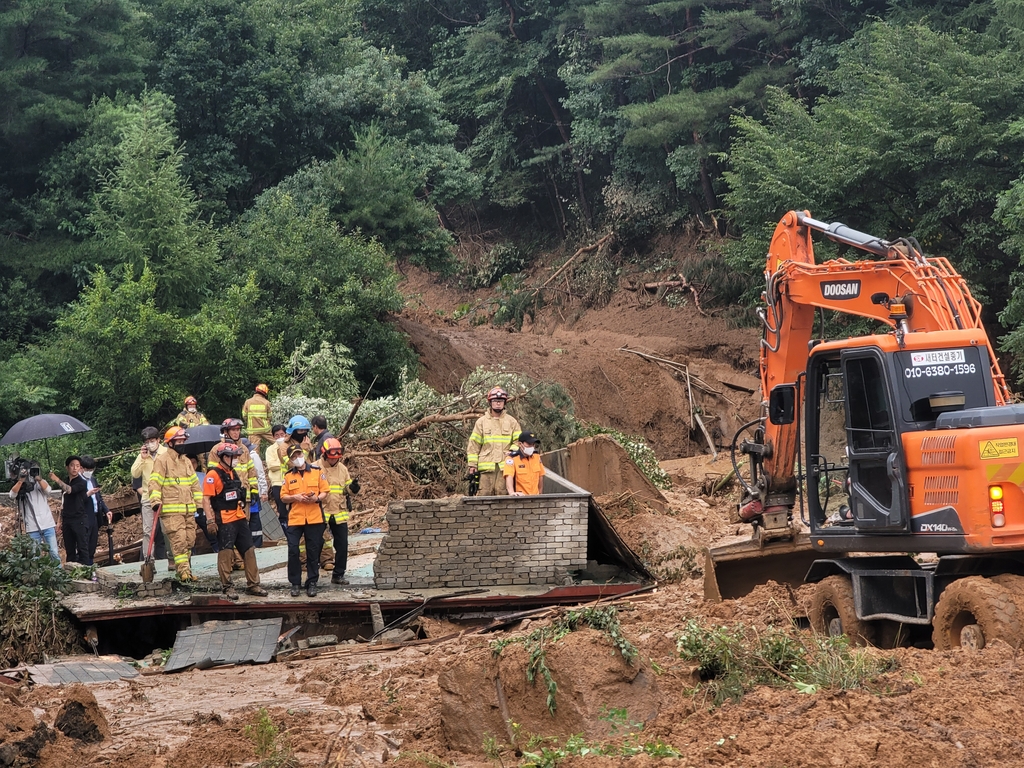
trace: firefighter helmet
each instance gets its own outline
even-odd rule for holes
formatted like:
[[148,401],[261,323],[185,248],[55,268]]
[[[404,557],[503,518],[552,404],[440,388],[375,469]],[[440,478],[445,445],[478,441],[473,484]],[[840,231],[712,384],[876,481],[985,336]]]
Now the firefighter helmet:
[[497,385],[488,392],[486,398],[489,403],[495,400],[508,400],[508,394],[504,389]]

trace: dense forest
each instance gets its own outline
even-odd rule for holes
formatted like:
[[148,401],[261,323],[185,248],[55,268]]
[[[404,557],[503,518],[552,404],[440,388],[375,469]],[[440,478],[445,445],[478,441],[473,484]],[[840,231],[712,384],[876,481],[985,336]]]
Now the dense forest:
[[797,207],[887,238],[913,234],[929,252],[948,256],[969,279],[1011,359],[1024,360],[1024,3],[1019,0],[710,0],[7,0],[0,9],[0,243],[0,427],[43,409],[76,413],[115,442],[175,413],[186,393],[196,394],[212,417],[233,412],[258,379],[280,388],[290,380],[297,357],[328,343],[359,387],[393,395],[416,358],[388,318],[403,305],[396,286],[402,264],[415,264],[454,278],[467,269],[455,256],[461,243],[483,242],[485,260],[473,266],[472,279],[483,285],[523,270],[537,251],[584,243],[612,229],[623,253],[659,233],[689,226],[711,234],[708,256],[739,280],[721,281],[717,302],[749,301],[758,294],[767,236],[782,212]]

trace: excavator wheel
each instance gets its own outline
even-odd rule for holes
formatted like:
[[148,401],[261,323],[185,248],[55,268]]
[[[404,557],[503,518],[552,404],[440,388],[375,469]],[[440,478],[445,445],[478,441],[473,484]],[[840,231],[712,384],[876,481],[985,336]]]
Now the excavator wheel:
[[933,621],[933,643],[936,650],[948,650],[960,647],[979,650],[994,639],[1000,639],[1015,647],[1020,644],[1023,638],[1018,607],[1010,590],[995,581],[978,576],[972,576],[955,581],[944,589],[936,606]]
[[809,601],[807,614],[812,628],[817,633],[834,637],[846,634],[852,645],[862,646],[874,644],[874,627],[872,623],[858,618],[855,611],[852,582],[848,576],[832,575],[817,583]]
[[1010,593],[1017,607],[1017,613],[1018,619],[1024,627],[1024,576],[1009,574],[1002,574],[991,577],[990,580],[1007,589]]

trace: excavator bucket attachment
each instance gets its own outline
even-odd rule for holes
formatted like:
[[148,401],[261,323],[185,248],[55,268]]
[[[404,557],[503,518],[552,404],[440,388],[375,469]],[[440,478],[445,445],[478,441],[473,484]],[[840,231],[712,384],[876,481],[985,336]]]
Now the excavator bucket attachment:
[[704,585],[705,599],[716,602],[741,597],[752,591],[756,586],[772,581],[797,587],[804,583],[804,578],[813,562],[821,557],[821,553],[814,550],[806,533],[796,533],[792,539],[776,540],[765,543],[750,537],[726,542],[705,551]]

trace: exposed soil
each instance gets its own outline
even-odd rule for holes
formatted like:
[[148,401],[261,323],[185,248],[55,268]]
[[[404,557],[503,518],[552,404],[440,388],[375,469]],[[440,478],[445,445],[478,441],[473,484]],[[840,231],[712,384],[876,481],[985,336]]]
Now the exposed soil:
[[[739,701],[713,708],[691,665],[680,660],[675,639],[692,618],[710,626],[741,622],[759,631],[781,626],[798,638],[811,636],[794,625],[802,595],[772,582],[742,599],[715,604],[704,602],[697,550],[739,528],[731,522],[733,490],[707,494],[730,470],[728,458],[711,459],[704,436],[690,425],[687,383],[655,363],[617,350],[625,346],[689,365],[690,373],[721,395],[695,391],[692,402],[711,421],[720,446],[756,406],[755,386],[757,334],[699,315],[693,307],[641,306],[627,293],[606,308],[569,320],[565,308],[549,308],[521,333],[449,321],[464,296],[411,271],[405,288],[416,300],[400,321],[425,359],[425,377],[435,386],[452,387],[472,366],[501,363],[566,385],[581,417],[648,436],[673,480],[664,511],[614,498],[605,500],[610,519],[628,544],[672,580],[653,593],[619,601],[622,635],[639,649],[635,663],[626,663],[604,633],[584,628],[547,645],[546,664],[557,687],[553,714],[543,678],[528,682],[529,652],[516,642],[495,655],[491,642],[524,637],[551,621],[556,611],[487,636],[474,634],[385,652],[360,645],[334,658],[149,676],[89,687],[98,704],[93,708],[78,689],[0,687],[0,764],[62,768],[81,765],[170,767],[264,765],[343,766],[511,766],[520,763],[513,747],[533,751],[574,734],[594,743],[661,742],[679,751],[681,758],[591,756],[565,759],[562,766],[848,766],[1002,766],[1019,764],[1024,753],[1024,673],[1015,651],[997,640],[980,651],[866,650],[894,661],[868,689],[799,691],[794,687],[757,687]],[[368,460],[359,472],[382,474],[372,484],[398,496],[412,490]],[[427,637],[442,638],[463,627],[428,615],[419,627]],[[359,520],[379,524],[384,497],[368,500]],[[62,730],[54,725],[63,712],[77,713],[77,727]],[[95,728],[84,727],[97,712]]]

